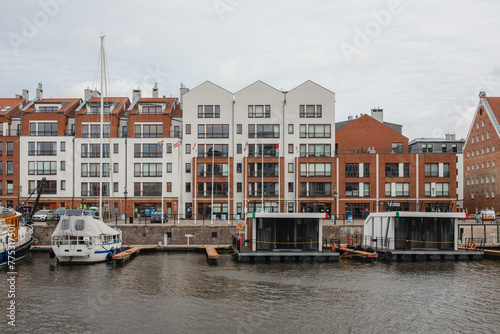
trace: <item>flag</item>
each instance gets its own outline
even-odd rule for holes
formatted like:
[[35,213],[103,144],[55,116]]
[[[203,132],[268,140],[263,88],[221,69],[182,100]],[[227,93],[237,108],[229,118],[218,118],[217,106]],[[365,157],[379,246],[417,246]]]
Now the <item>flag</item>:
[[163,146],[163,140],[158,142],[155,144]]
[[174,144],[173,147],[174,148],[175,148],[179,147],[181,143],[180,140]]
[[280,149],[279,148],[279,142],[276,147],[276,150]]
[[195,142],[192,148],[193,152],[196,148],[197,144]]
[[246,151],[248,147],[248,140],[245,144],[244,152],[245,151]]

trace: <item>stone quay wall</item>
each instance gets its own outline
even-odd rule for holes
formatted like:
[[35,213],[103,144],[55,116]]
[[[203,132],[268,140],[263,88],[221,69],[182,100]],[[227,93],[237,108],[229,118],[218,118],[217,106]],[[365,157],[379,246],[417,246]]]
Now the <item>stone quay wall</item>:
[[[235,226],[183,226],[150,224],[144,225],[124,225],[117,226],[123,231],[123,245],[126,247],[132,245],[158,245],[159,242],[164,243],[165,234],[168,234],[168,245],[188,245],[188,239],[185,235],[192,235],[189,239],[189,245],[229,245],[232,241],[232,236],[238,236],[238,231]],[[362,236],[363,230],[363,226],[343,225],[328,225],[323,227],[323,239],[340,239],[341,243],[347,243],[350,236],[355,235]],[[54,225],[34,225],[35,246],[50,246],[50,240],[55,227]]]

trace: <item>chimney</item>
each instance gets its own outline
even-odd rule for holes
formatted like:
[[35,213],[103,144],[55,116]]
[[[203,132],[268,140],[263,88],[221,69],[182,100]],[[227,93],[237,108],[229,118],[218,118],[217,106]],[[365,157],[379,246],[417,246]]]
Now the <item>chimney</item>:
[[447,133],[449,134],[445,134],[445,139],[448,140],[455,140],[456,136],[453,132],[453,134]]
[[479,96],[481,98],[485,98],[486,96],[486,92],[484,91],[480,91]]
[[84,91],[84,97],[85,101],[86,101],[92,97],[100,97],[100,93],[96,90],[89,89],[88,86]]
[[383,109],[378,108],[374,108],[372,109],[371,110],[371,117],[380,122],[383,123]]
[[155,84],[152,91],[152,97],[154,98],[158,98],[159,88],[158,90],[157,83],[155,83]]
[[141,92],[140,88],[136,89],[133,89],[132,94],[132,101],[135,101],[137,97],[140,98],[141,96]]
[[349,115],[348,117],[348,121],[353,120],[353,116]]
[[23,88],[22,95],[23,100],[28,101],[29,99],[29,91],[25,89],[24,90]]
[[182,111],[183,109],[183,95],[187,93],[189,90],[189,89],[185,87],[183,83],[181,83],[180,92],[180,107]]
[[36,90],[36,98],[40,99],[41,101],[43,98],[43,94],[42,83],[41,81],[38,85],[38,88]]
[[15,98],[20,99],[22,99],[22,95],[18,94],[17,95],[16,93]]

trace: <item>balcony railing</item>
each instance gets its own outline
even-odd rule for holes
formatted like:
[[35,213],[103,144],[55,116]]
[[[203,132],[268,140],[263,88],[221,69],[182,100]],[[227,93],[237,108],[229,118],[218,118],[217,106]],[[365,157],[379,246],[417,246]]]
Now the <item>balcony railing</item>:
[[312,197],[327,196],[331,196],[331,191],[311,191],[307,192],[301,191],[300,194],[301,197]]
[[[248,196],[251,197],[261,197],[262,195],[262,191],[249,191]],[[264,196],[278,196],[278,192],[272,191],[264,191]]]
[[[264,152],[263,157],[266,158],[275,158],[279,157],[278,152]],[[262,157],[262,153],[258,152],[249,152],[248,158],[249,157]]]
[[57,169],[50,169],[46,170],[42,169],[29,169],[28,172],[29,175],[57,175]]
[[300,155],[300,157],[331,157],[331,153],[329,152],[301,152]]
[[159,152],[134,152],[134,157],[137,158],[161,158],[163,155],[161,151]]
[[127,138],[128,136],[128,131],[124,131],[122,130],[118,132],[118,137],[121,138]]
[[[213,176],[216,177],[226,177],[230,174],[226,171],[227,172],[214,171]],[[200,177],[212,177],[212,172],[202,172],[198,171],[197,176]]]
[[326,172],[307,172],[301,171],[300,176],[303,177],[331,177],[332,175],[331,171]]
[[147,172],[134,171],[134,177],[161,177],[162,175],[162,171],[158,171],[154,172],[153,171]]
[[[214,158],[226,158],[228,157],[228,153],[226,152],[215,152],[213,155]],[[212,158],[212,153],[204,153],[198,152],[197,158]]]
[[[91,196],[95,197],[99,196],[99,191],[90,191],[82,190],[81,192],[81,196]],[[103,196],[109,196],[109,191],[103,191]]]
[[214,198],[215,197],[220,196],[228,196],[228,191],[220,191],[217,190],[213,191],[198,191],[197,194],[198,197],[211,197],[213,193]]
[[58,135],[58,131],[57,130],[55,131],[30,131],[29,135],[32,136],[56,136]]
[[270,132],[257,132],[249,133],[248,137],[251,138],[256,138],[254,137],[261,138],[279,138],[279,133],[277,132],[272,131]]
[[53,156],[57,155],[57,150],[29,150],[28,154],[30,155],[47,156]]
[[[248,174],[249,177],[262,177],[262,172],[260,171],[249,171]],[[279,172],[273,172],[275,171],[267,172],[265,171],[263,176],[266,177],[277,177],[279,176]]]
[[73,129],[66,129],[64,135],[67,136],[75,136],[75,130]]
[[151,197],[160,196],[162,195],[161,191],[149,192],[150,191],[144,192],[136,192],[135,190],[134,195],[134,196]]
[[16,129],[7,129],[2,132],[1,130],[0,132],[0,136],[18,136],[20,135],[20,131]]
[[136,132],[134,135],[135,138],[163,138],[163,132],[153,133],[144,133]]
[[177,138],[182,139],[182,131],[170,131],[170,137],[173,138]]
[[[82,133],[82,138],[100,138],[100,133],[92,132],[90,133]],[[110,133],[105,132],[103,136],[103,138],[110,138]]]

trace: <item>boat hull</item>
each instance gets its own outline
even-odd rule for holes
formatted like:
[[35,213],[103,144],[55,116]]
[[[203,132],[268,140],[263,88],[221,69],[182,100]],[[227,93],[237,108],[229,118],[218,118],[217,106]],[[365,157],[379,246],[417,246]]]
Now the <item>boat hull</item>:
[[[15,248],[14,254],[14,258],[13,262],[16,263],[26,258],[27,255],[34,241],[34,239],[32,235],[31,238],[26,242],[16,247]],[[3,259],[3,261],[0,265],[1,266],[5,265],[9,262],[5,259]]]
[[121,243],[116,243],[111,245],[106,245],[106,247],[98,246],[89,249],[89,248],[84,245],[76,245],[78,246],[67,245],[53,246],[52,249],[57,259],[60,264],[88,264],[95,263],[104,262],[108,260],[108,254],[113,254],[112,249],[121,249]]

